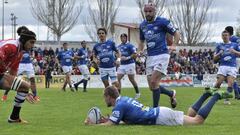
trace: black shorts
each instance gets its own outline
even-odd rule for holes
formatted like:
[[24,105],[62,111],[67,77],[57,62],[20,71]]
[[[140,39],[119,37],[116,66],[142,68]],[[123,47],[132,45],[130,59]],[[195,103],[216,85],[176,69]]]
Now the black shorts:
[[3,78],[4,74],[0,74],[0,88],[2,88],[3,84]]

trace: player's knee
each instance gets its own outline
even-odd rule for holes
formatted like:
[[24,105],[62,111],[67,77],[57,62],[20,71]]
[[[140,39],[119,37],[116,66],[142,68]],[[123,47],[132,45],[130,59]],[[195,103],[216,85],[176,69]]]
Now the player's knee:
[[153,88],[158,87],[158,83],[160,83],[156,80],[152,79],[150,82],[151,88],[155,89]]
[[24,81],[23,81],[20,86],[18,90],[16,91],[28,92],[31,86],[30,84]]

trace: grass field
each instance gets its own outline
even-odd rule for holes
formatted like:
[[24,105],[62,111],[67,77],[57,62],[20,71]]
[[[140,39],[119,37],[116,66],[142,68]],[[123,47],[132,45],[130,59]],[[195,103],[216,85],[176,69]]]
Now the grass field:
[[[37,104],[33,105],[26,102],[23,106],[21,114],[22,118],[27,119],[30,123],[25,125],[17,124],[9,124],[6,122],[8,117],[11,112],[15,92],[10,93],[8,101],[4,102],[0,102],[0,135],[102,135],[111,135],[115,134],[120,135],[149,135],[147,134],[155,135],[159,134],[164,135],[240,135],[240,101],[232,100],[232,105],[228,106],[223,104],[223,101],[220,101],[216,104],[204,125],[196,126],[176,126],[172,127],[160,126],[132,126],[126,125],[106,127],[98,126],[85,126],[83,122],[86,116],[87,112],[91,107],[96,106],[100,108],[103,114],[109,114],[112,108],[107,108],[104,102],[101,89],[89,89],[88,93],[78,92],[73,93],[69,91],[65,92],[60,91],[57,89],[39,89],[39,95],[42,101]],[[176,109],[186,112],[187,108],[199,97],[202,92],[202,88],[187,87],[189,88],[176,88],[177,92],[178,105]],[[146,105],[152,105],[151,92],[147,89],[141,89],[142,96],[139,100]],[[163,95],[162,94],[160,102],[162,106],[169,106],[169,98]],[[134,89],[123,89],[122,95],[134,96]],[[0,91],[1,96],[4,92]]]

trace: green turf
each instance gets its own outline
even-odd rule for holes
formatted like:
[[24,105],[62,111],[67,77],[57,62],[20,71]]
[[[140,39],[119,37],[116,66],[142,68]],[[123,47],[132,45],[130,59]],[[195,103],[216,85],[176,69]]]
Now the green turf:
[[[89,109],[94,106],[98,106],[104,114],[110,113],[111,109],[106,107],[103,98],[101,89],[90,89],[87,93],[79,92],[74,93],[69,91],[65,92],[60,91],[57,89],[39,89],[39,95],[41,98],[41,102],[37,104],[33,105],[26,102],[23,106],[21,116],[30,122],[29,124],[25,125],[13,124],[9,124],[6,122],[9,114],[11,113],[12,107],[12,103],[15,92],[10,93],[8,101],[4,102],[0,102],[0,135],[96,135],[100,134],[105,135],[112,135],[116,134],[119,135],[123,134],[130,135],[145,135],[149,134],[154,135],[223,135],[236,135],[240,134],[240,101],[232,100],[232,105],[228,106],[223,104],[223,101],[220,101],[216,104],[204,125],[196,126],[176,126],[172,127],[160,126],[132,126],[126,125],[106,127],[98,126],[85,126],[83,122]],[[197,99],[202,92],[202,88],[187,87],[189,88],[176,88],[177,91],[178,105],[176,109],[186,112],[187,108]],[[146,89],[142,89],[142,94],[140,100],[143,104],[148,105],[152,104],[151,92]],[[161,97],[161,105],[169,107],[169,98],[163,95]],[[134,89],[124,89],[121,94],[125,95],[134,96]],[[0,95],[4,94],[1,90]]]

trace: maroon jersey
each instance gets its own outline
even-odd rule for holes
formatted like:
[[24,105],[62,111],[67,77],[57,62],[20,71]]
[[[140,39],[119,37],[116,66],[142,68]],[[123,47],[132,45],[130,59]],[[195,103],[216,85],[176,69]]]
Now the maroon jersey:
[[2,40],[4,41],[0,41],[0,74],[2,74],[9,70],[17,72],[19,64],[22,58],[22,52],[20,50],[20,44],[18,40]]

